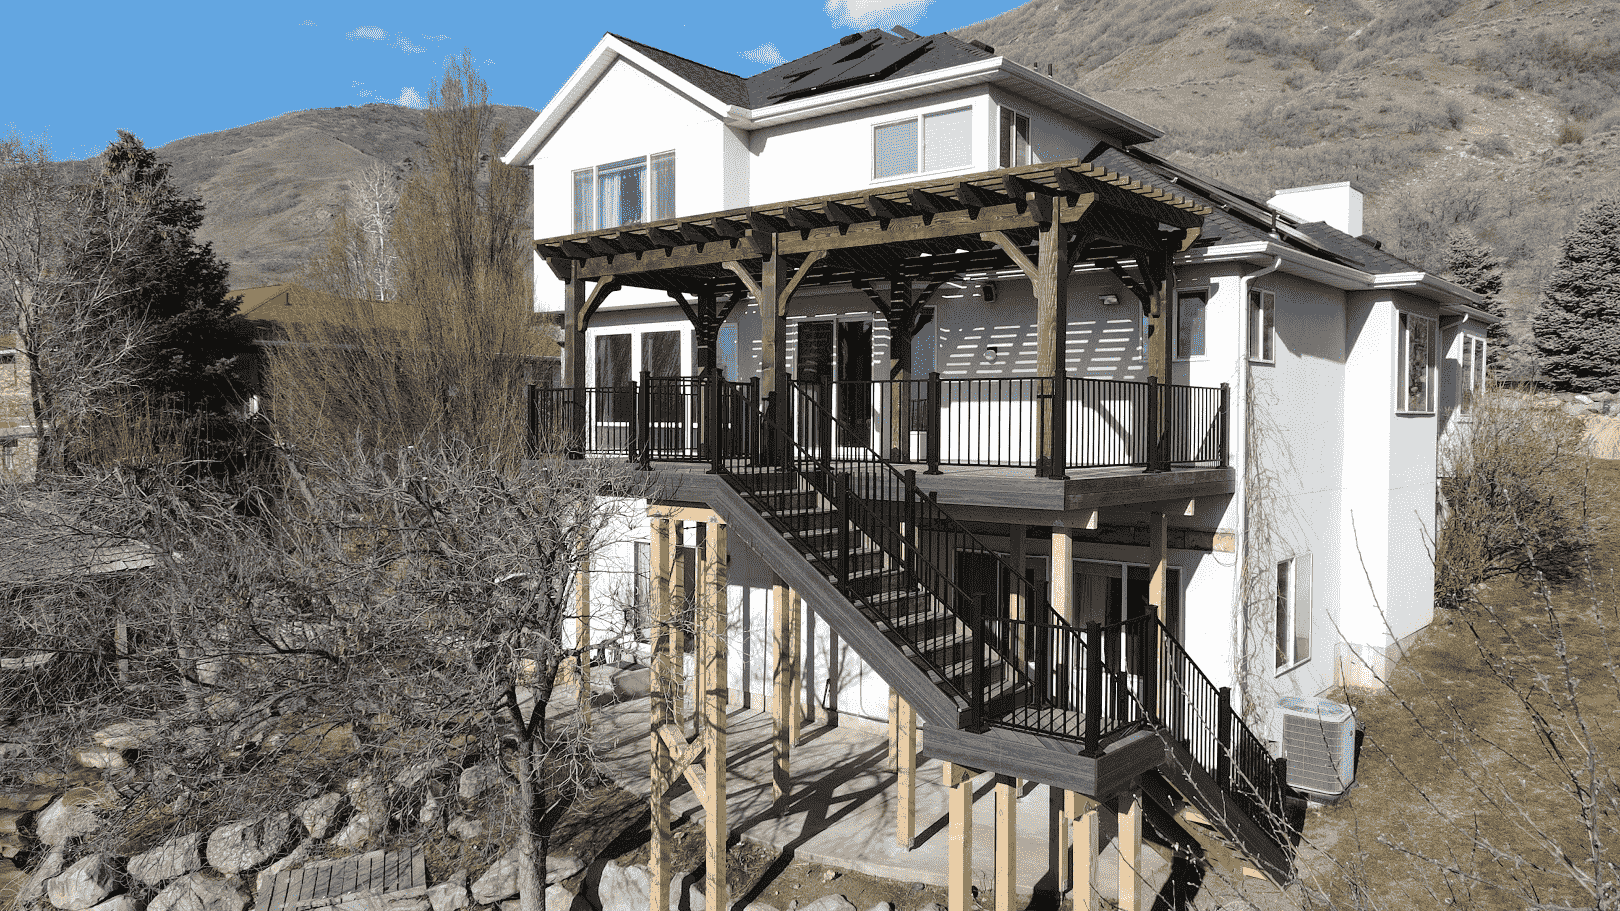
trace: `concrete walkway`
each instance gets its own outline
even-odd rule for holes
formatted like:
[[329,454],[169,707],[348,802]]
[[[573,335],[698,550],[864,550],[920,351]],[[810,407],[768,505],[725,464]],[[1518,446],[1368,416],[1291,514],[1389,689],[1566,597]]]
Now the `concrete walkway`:
[[[887,745],[885,736],[806,724],[800,744],[791,753],[792,789],[782,806],[775,806],[772,791],[771,717],[759,710],[737,709],[728,714],[728,812],[732,835],[797,857],[902,882],[946,885],[948,828],[947,803],[940,762],[927,760],[919,764],[916,846],[909,851],[896,845],[897,774],[887,768]],[[600,757],[615,783],[640,796],[650,795],[649,700],[644,697],[595,708],[603,748]],[[1027,784],[1017,802],[1018,894],[1055,890],[1054,861],[1050,854],[1053,811],[1047,787]],[[979,890],[993,890],[995,804],[992,775],[976,779],[973,877]],[[1110,830],[1102,832],[1107,846],[1096,862],[1098,889],[1109,900],[1116,896],[1117,855]],[[1144,842],[1142,857],[1151,896],[1169,876],[1169,854],[1158,846]],[[698,799],[682,782],[671,805],[678,817],[699,817],[702,812]]]

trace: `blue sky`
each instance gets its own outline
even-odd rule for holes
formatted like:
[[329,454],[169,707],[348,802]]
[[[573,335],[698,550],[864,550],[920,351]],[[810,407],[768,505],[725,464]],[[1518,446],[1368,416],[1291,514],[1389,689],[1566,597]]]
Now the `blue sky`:
[[48,141],[56,158],[84,158],[97,154],[125,128],[154,148],[183,137],[235,127],[302,109],[388,102],[419,104],[442,73],[446,58],[467,48],[475,55],[495,102],[541,108],[607,30],[745,76],[825,46],[851,30],[900,24],[926,34],[963,27],[1021,5],[1013,0],[664,0],[477,2],[310,3],[194,3],[25,0],[6,13],[7,37],[0,40],[0,71],[9,90],[0,106],[0,131]]

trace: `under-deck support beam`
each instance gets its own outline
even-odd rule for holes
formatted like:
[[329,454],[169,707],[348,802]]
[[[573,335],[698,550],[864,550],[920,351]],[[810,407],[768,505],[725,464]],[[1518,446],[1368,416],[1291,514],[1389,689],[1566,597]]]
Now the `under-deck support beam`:
[[[678,678],[672,668],[675,616],[672,579],[676,563],[676,522],[653,514],[651,518],[651,610],[652,614],[651,769],[649,872],[651,896],[669,895],[672,850],[670,805],[667,796],[674,775],[671,748],[658,733],[667,725],[671,727],[679,716],[679,708],[671,703],[679,699]],[[649,911],[665,911],[655,899]]]
[[587,555],[577,566],[575,576],[575,605],[576,623],[575,646],[577,651],[576,672],[578,676],[577,704],[583,720],[589,724],[591,705],[591,661],[590,657],[591,639],[591,561]]
[[1099,830],[1099,808],[1095,802],[1086,801],[1086,806],[1073,820],[1072,831],[1074,879],[1071,903],[1073,911],[1098,911],[1102,905],[1097,889],[1095,863],[1098,852]]
[[773,625],[773,694],[771,702],[773,726],[773,797],[780,802],[789,795],[791,774],[791,750],[796,743],[797,719],[802,710],[797,694],[799,686],[799,645],[794,618],[799,608],[796,593],[779,579],[773,579],[771,608]]
[[1141,911],[1146,888],[1141,873],[1143,821],[1142,794],[1134,789],[1116,798],[1118,829],[1117,843],[1118,849],[1118,908],[1122,911]]
[[[1079,626],[1073,580],[1073,540],[1066,522],[1058,521],[1053,524],[1051,536],[1050,600],[1055,611],[1072,626]],[[1059,892],[1068,890],[1072,882],[1069,858],[1069,839],[1073,816],[1074,794],[1053,789],[1052,796],[1051,854],[1055,868],[1056,886]],[[1055,669],[1062,679],[1078,679],[1084,668],[1061,667]]]
[[723,910],[730,907],[727,891],[727,843],[729,836],[726,802],[727,750],[727,573],[727,526],[713,515],[707,523],[702,559],[702,609],[705,646],[701,674],[705,683],[703,696],[705,771],[704,781],[707,803],[705,810],[705,895],[710,907]]
[[897,753],[899,798],[897,804],[896,839],[898,845],[909,850],[916,844],[916,783],[918,762],[917,743],[917,714],[908,701],[897,697]]

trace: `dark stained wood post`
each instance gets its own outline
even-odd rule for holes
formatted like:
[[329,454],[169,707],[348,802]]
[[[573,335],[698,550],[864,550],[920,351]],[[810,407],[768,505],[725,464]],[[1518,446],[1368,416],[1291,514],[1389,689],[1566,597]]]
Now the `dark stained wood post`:
[[566,404],[562,429],[571,446],[584,437],[585,423],[586,354],[584,325],[581,316],[586,300],[585,281],[579,277],[579,263],[571,261],[568,266],[570,277],[565,286],[561,345],[562,367],[561,386],[571,391],[565,398]]
[[763,441],[767,464],[783,464],[788,446],[789,417],[791,413],[790,382],[787,366],[787,345],[786,292],[790,276],[785,258],[776,251],[776,235],[763,235],[760,244],[768,249],[769,255],[763,260],[759,295],[757,300],[761,329],[761,355],[760,394],[769,405],[766,416],[768,425],[778,430],[770,439]]
[[1068,285],[1071,263],[1068,252],[1068,227],[1056,216],[1040,228],[1036,274],[1031,278],[1037,306],[1037,374],[1052,384],[1041,404],[1044,411],[1040,425],[1037,461],[1038,475],[1061,480],[1066,477],[1067,408],[1064,404],[1063,381],[1066,371],[1066,336],[1068,304]]
[[1145,252],[1151,297],[1147,366],[1148,375],[1157,379],[1161,385],[1157,392],[1162,398],[1150,412],[1156,417],[1147,429],[1150,436],[1150,453],[1158,455],[1156,459],[1150,459],[1149,471],[1167,471],[1167,434],[1171,419],[1169,405],[1170,366],[1172,358],[1170,322],[1175,305],[1175,282],[1172,256],[1166,251]]
[[911,461],[910,446],[910,384],[912,369],[912,346],[916,317],[912,303],[911,284],[909,279],[899,274],[890,274],[889,279],[889,308],[885,315],[889,331],[889,378],[887,410],[889,414],[888,457],[891,461],[903,463]]

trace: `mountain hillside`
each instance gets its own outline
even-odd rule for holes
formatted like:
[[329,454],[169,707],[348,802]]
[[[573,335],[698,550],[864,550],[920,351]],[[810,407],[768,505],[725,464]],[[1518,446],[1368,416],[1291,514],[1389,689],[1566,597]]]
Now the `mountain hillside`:
[[1600,0],[1190,0],[1148,4],[1132,0],[1039,0],[954,33],[983,41],[1014,60],[1032,65],[1101,100],[1167,131],[1151,148],[1178,163],[1265,198],[1280,188],[1350,180],[1366,192],[1366,230],[1399,255],[1437,271],[1447,235],[1458,228],[1471,232],[1502,256],[1509,306],[1521,313],[1531,307],[1559,252],[1559,242],[1585,203],[1620,189],[1620,1]]
[[[375,162],[405,169],[427,139],[423,111],[389,104],[370,104],[366,106],[305,110],[236,128],[177,140],[157,150],[171,165],[171,176],[184,193],[201,197],[207,209],[200,234],[230,266],[232,287],[262,286],[289,280],[324,243],[324,233],[348,189],[350,180]],[[537,115],[525,107],[496,106],[509,144]]]

